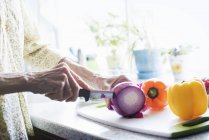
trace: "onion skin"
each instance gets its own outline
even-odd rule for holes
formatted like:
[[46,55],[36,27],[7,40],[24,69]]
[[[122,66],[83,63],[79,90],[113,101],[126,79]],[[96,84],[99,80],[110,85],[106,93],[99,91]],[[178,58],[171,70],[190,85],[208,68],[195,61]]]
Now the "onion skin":
[[124,82],[117,85],[112,89],[114,92],[115,93],[112,99],[111,98],[110,106],[108,107],[109,109],[112,108],[119,114],[124,117],[131,118],[139,118],[143,117],[143,114],[140,112],[144,109],[145,105],[145,96],[143,92],[140,88],[139,85],[134,84],[131,82]]

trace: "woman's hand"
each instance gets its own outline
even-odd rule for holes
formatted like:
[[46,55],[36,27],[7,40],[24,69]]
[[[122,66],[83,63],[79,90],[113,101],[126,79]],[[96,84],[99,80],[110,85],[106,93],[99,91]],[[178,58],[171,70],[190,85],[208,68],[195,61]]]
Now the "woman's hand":
[[99,75],[88,69],[87,68],[80,65],[67,58],[64,58],[59,62],[63,63],[63,62],[67,64],[71,69],[72,71],[76,72],[76,74],[80,76],[85,82],[91,85],[94,89],[99,90],[109,90],[119,83],[123,82],[130,81],[125,75],[121,75],[112,77],[103,77],[100,75]]
[[43,94],[53,100],[64,101],[62,100],[69,101],[74,101],[77,99],[79,90],[80,88],[89,89],[89,87],[83,80],[82,81],[78,75],[77,75],[72,71],[70,69],[65,63],[61,63],[52,69],[46,71],[40,72],[30,73],[29,80],[28,84],[31,92]]
[[[83,79],[97,90],[111,90],[113,87],[122,82],[127,82],[131,81],[124,75],[122,75],[111,77],[103,77],[100,75],[96,74],[85,67],[82,66],[74,62],[67,58],[65,58],[60,61],[62,64],[63,62],[67,64],[72,70],[73,71],[74,71]],[[111,106],[109,105],[111,104],[110,99],[105,99],[107,106]]]

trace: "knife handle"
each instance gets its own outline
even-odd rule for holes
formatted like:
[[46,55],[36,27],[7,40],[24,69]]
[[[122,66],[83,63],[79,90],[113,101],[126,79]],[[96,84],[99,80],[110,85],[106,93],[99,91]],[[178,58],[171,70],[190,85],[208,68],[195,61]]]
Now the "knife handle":
[[85,89],[80,89],[79,92],[79,97],[84,97],[86,102],[89,100],[90,96],[90,91]]

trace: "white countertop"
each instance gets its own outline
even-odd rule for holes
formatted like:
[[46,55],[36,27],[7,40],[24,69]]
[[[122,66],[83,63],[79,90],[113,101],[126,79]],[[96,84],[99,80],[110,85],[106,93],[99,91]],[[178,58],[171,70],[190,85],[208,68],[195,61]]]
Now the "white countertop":
[[[76,108],[80,107],[83,105],[88,105],[89,103],[87,104],[83,103],[78,100],[78,101],[73,103],[71,102],[68,103],[64,102],[58,102],[54,101],[43,103],[38,103],[30,104],[29,107],[30,112],[33,125],[38,128],[48,132],[56,135],[65,139],[75,139],[73,140],[80,139],[84,140],[93,139],[102,139],[125,140],[129,139],[133,140],[137,140],[141,139],[146,140],[160,140],[164,139],[164,138],[128,131],[116,128],[92,121],[77,115],[76,112]],[[209,138],[209,134],[208,132],[205,132],[198,134],[183,138],[186,139],[200,139],[204,140]]]

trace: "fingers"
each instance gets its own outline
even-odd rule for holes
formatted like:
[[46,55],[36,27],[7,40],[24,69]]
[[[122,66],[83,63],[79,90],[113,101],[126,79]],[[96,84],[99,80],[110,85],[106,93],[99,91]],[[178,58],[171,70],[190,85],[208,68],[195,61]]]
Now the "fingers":
[[63,67],[63,72],[65,72],[68,78],[69,83],[70,87],[70,91],[68,92],[70,92],[72,96],[70,97],[66,100],[67,102],[70,101],[75,101],[77,99],[78,95],[79,89],[82,88],[90,90],[91,89],[88,85],[88,84],[85,83],[76,73],[71,70],[70,69],[65,63],[60,63],[59,66]]
[[66,83],[64,88],[63,99],[64,100],[66,100],[72,97],[73,93],[73,92],[70,86],[68,79],[66,79]]
[[76,74],[72,71],[71,72],[71,73],[74,78],[81,88],[88,89],[86,90],[91,90],[92,88],[85,82]]
[[77,83],[71,74],[70,72],[69,75],[69,76],[72,78],[68,79],[71,86],[71,92],[73,93],[71,97],[66,100],[67,102],[70,101],[75,101],[77,99],[79,90],[80,89]]
[[53,80],[59,81],[57,80],[63,81],[64,85],[62,88],[62,93],[60,90],[57,94],[61,94],[63,96],[59,95],[59,98],[58,97],[58,95],[55,94],[57,93],[51,93],[51,92],[45,95],[51,99],[55,100],[62,101],[64,100],[68,102],[71,101],[75,101],[77,99],[78,95],[79,89],[82,88],[90,90],[91,89],[89,85],[84,82],[75,72],[71,71],[68,65],[64,63],[59,63],[58,65],[53,68],[55,74],[59,74],[63,75],[64,73],[65,77],[63,80],[62,76],[60,77],[54,76]]
[[70,101],[75,101],[77,99],[79,90],[79,86],[78,84],[71,73],[71,71],[68,66],[68,65],[64,63],[61,63],[59,64],[55,67],[53,68],[61,72],[66,74],[67,78],[66,82],[65,80],[64,96],[63,100]]
[[65,83],[63,82],[59,82],[61,83],[57,83],[57,87],[55,93],[49,93],[44,95],[46,96],[53,100],[59,100],[59,101],[63,99],[63,91]]
[[77,84],[70,82],[72,83],[69,83],[69,79],[67,75],[66,74],[62,74],[62,76],[58,77],[57,78],[57,83],[59,83],[61,82],[59,80],[63,81],[60,83],[62,83],[61,85],[59,84],[58,85],[56,88],[55,92],[51,92],[46,94],[45,96],[48,97],[53,100],[62,101],[69,99],[71,99],[68,101],[75,101],[77,97],[78,96],[73,95],[76,93],[74,90],[71,89],[78,89],[74,87],[78,87],[79,86],[74,86]]

